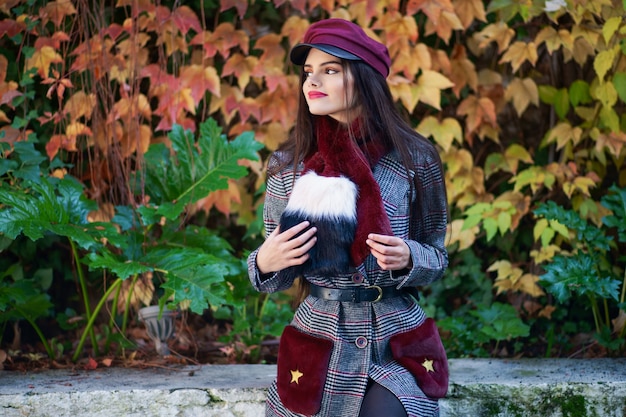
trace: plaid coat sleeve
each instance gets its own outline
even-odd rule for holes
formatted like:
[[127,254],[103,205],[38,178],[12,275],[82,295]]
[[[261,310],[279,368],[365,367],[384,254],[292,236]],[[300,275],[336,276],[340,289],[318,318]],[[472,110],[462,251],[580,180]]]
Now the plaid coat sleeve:
[[[429,152],[422,151],[414,156],[415,171],[410,172],[411,178],[407,178],[406,173],[396,157],[392,154],[382,159],[375,171],[375,176],[380,185],[381,191],[395,236],[404,239],[411,251],[412,269],[403,271],[394,271],[390,277],[398,287],[426,285],[440,278],[448,265],[448,255],[445,243],[448,209],[444,177],[439,156],[433,147]],[[423,189],[419,192],[410,192],[410,182],[419,183]]]

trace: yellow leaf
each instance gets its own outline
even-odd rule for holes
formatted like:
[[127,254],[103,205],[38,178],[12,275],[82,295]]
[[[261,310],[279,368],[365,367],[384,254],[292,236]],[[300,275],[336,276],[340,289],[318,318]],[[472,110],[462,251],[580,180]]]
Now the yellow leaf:
[[[385,17],[381,25],[386,36],[386,44],[394,44],[400,41],[405,41],[408,39],[411,43],[415,43],[418,38],[418,29],[416,21],[413,16],[404,16],[397,12],[388,12]],[[374,34],[373,39],[379,38]],[[369,34],[373,34],[371,31]]]
[[37,68],[37,73],[43,78],[47,78],[48,76],[51,64],[55,63],[59,63],[63,62],[63,58],[50,46],[42,46],[40,49],[35,51],[31,57],[26,60],[26,70],[33,68]]
[[557,32],[557,30],[550,26],[545,26],[536,36],[534,41],[537,46],[539,46],[543,43],[545,43],[546,48],[550,54],[557,50],[562,46],[566,49],[571,51],[574,46],[574,39],[568,30],[562,29]]
[[228,58],[222,70],[222,77],[234,74],[237,78],[240,89],[244,90],[250,80],[251,74],[258,62],[257,58],[253,56],[249,56],[245,57],[241,54],[235,53]]
[[306,19],[295,15],[291,16],[286,20],[281,29],[281,35],[288,37],[289,43],[290,46],[294,46],[303,39],[305,33],[310,25],[310,22]]
[[480,230],[479,226],[474,226],[463,231],[463,226],[464,220],[460,219],[452,221],[448,228],[446,241],[448,247],[458,242],[459,243],[458,252],[468,248],[472,246]]
[[557,149],[562,149],[566,144],[570,143],[574,146],[578,144],[582,138],[582,129],[579,127],[573,127],[567,122],[561,122],[549,131],[546,137],[546,142],[549,143],[554,142],[556,139],[557,145]]
[[536,83],[530,78],[522,79],[515,77],[508,86],[505,92],[505,99],[508,101],[512,101],[518,115],[521,116],[522,114],[530,104],[537,106],[539,106],[539,92]]
[[408,79],[414,79],[419,71],[420,70],[428,70],[432,68],[432,58],[427,46],[422,43],[412,46],[408,43],[404,42],[402,43],[398,43],[390,48],[390,54],[395,57],[392,63],[391,73],[401,73]]
[[572,182],[567,182],[563,184],[563,190],[570,199],[575,190],[590,198],[590,193],[589,188],[597,186],[597,180],[588,176],[579,177],[581,176],[575,178]]
[[409,82],[409,80],[399,75],[392,75],[387,79],[394,100],[400,100],[405,108],[406,107],[409,112],[413,112],[419,100],[419,89],[418,85]]
[[620,26],[622,22],[623,16],[615,16],[606,20],[606,21],[602,26],[602,32],[606,45],[610,44],[611,39]]
[[437,144],[441,146],[445,152],[449,151],[453,141],[456,139],[457,143],[462,144],[463,140],[463,136],[462,129],[458,121],[454,118],[446,118],[440,122],[435,116],[428,116],[422,120],[416,129],[418,132],[427,137],[432,136]]
[[[594,60],[594,69],[601,83],[604,81],[604,78],[607,73],[613,66],[613,64],[618,55],[619,49],[619,44],[615,48],[609,49],[603,51],[598,54]],[[619,55],[621,56],[621,52]]]
[[418,100],[435,108],[441,110],[441,105],[440,100],[441,90],[452,87],[454,85],[446,76],[434,71],[424,70],[418,79],[418,88],[416,92]]
[[498,52],[500,53],[507,49],[511,41],[515,35],[515,31],[504,22],[500,21],[500,22],[488,25],[482,30],[474,34],[474,39],[478,42],[478,46],[480,49],[484,49],[493,41],[497,42],[498,46]]
[[406,14],[410,16],[414,15],[419,11],[423,12],[427,16],[429,21],[438,22],[442,11],[454,12],[454,8],[450,0],[409,0],[406,7]]
[[601,82],[593,84],[590,92],[592,97],[597,99],[601,102],[604,107],[608,107],[610,108],[614,106],[618,99],[618,94],[613,83],[611,82]]
[[[551,244],[547,246],[543,246],[538,250],[531,250],[530,255],[536,264],[540,264],[546,261],[553,259],[555,255],[561,252],[561,248],[556,245]],[[535,236],[535,240],[539,240],[539,236]],[[547,220],[543,219],[546,224],[547,226]]]
[[460,103],[457,109],[457,114],[467,116],[466,123],[466,131],[465,135],[467,140],[471,143],[470,137],[479,129],[481,125],[485,123],[495,126],[496,124],[496,116],[495,107],[493,101],[486,97],[479,98],[473,95],[470,95]]
[[538,284],[540,278],[536,275],[527,273],[522,276],[518,281],[514,289],[520,291],[533,297],[539,297],[545,295],[544,291],[541,288]]
[[471,24],[475,19],[486,23],[486,15],[483,1],[477,0],[453,0],[453,5],[456,12],[463,26],[466,30]]
[[525,43],[525,42],[518,41],[509,47],[500,60],[499,63],[504,63],[508,62],[512,65],[513,72],[516,72],[523,63],[527,61],[534,66],[538,58],[537,49],[534,42]]
[[68,99],[63,108],[63,113],[69,115],[71,121],[75,121],[84,116],[88,120],[90,119],[96,102],[95,95],[92,93],[87,95],[83,90],[79,90]]

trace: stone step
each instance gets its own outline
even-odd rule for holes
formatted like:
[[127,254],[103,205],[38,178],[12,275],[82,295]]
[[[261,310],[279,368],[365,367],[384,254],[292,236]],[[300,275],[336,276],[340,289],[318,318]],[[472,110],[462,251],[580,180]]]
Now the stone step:
[[[276,365],[203,365],[194,366],[137,369],[133,368],[101,368],[94,370],[57,370],[21,373],[10,371],[0,371],[0,417],[171,417],[178,416],[229,417],[263,417],[266,389],[275,377]],[[441,417],[592,417],[626,417],[626,358],[604,359],[532,359],[510,360],[482,359],[450,359],[450,387],[447,397],[440,401]]]

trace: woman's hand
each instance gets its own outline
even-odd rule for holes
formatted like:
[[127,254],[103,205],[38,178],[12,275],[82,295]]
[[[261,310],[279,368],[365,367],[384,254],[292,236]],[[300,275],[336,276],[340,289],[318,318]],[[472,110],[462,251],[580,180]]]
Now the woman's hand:
[[317,230],[314,226],[297,237],[297,235],[309,227],[309,221],[304,221],[281,233],[278,227],[269,235],[259,249],[256,261],[257,267],[262,274],[279,271],[288,267],[303,264],[309,257],[308,252],[315,244],[317,239],[315,235]]
[[377,234],[369,234],[366,243],[370,247],[371,253],[377,260],[378,265],[384,270],[400,270],[412,267],[412,263],[410,249],[403,239],[397,237]]

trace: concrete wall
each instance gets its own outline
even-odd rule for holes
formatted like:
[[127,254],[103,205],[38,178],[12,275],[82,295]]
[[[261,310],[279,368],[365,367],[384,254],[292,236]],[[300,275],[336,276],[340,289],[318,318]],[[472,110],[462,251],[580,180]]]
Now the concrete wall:
[[[134,417],[158,416],[259,417],[264,415],[265,392],[275,375],[275,365],[204,365],[198,366],[141,369],[127,368],[98,369],[93,371],[79,370],[61,370],[27,373],[0,371],[0,417],[111,417],[115,416]],[[448,396],[440,401],[441,417],[535,416],[540,417],[622,417],[626,416],[626,363],[626,359],[539,360],[451,359],[450,364],[451,380]]]

